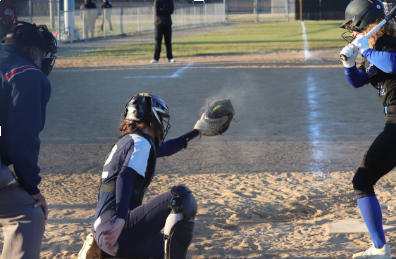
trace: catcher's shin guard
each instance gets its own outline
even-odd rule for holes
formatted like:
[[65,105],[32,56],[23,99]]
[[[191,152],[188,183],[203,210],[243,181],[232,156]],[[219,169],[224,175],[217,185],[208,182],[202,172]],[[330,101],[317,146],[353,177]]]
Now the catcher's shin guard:
[[165,259],[185,259],[186,257],[188,248],[191,243],[195,223],[194,218],[197,212],[197,203],[189,188],[182,185],[172,187],[171,192],[173,197],[170,204],[171,212],[166,221],[164,230],[165,252]]

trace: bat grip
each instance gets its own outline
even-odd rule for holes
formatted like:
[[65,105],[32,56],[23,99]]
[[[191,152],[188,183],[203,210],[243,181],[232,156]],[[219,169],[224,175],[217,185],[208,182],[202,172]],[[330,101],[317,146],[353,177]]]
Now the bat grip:
[[340,58],[342,61],[347,61],[348,59],[348,57],[342,54],[341,53]]

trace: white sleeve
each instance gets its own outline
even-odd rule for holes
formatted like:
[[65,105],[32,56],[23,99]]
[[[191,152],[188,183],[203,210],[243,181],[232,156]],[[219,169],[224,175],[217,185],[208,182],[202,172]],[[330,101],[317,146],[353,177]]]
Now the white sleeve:
[[129,167],[135,170],[136,172],[144,177],[146,172],[151,147],[150,143],[145,138],[135,134],[130,134],[130,135],[134,142],[134,150],[132,154],[128,163],[128,167]]

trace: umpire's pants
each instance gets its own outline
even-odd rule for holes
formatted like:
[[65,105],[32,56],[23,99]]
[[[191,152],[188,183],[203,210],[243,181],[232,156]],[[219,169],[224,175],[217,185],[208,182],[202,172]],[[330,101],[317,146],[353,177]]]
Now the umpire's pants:
[[45,218],[42,207],[34,208],[34,204],[38,202],[21,187],[9,187],[0,190],[0,225],[3,229],[4,241],[3,249],[1,258],[8,259],[39,259],[40,257],[41,244],[45,228]]
[[154,60],[158,60],[160,59],[160,55],[162,42],[162,37],[164,36],[165,43],[167,51],[167,58],[169,59],[173,59],[172,50],[171,40],[172,36],[172,25],[170,24],[162,24],[158,25],[155,25],[155,43],[156,41],[155,48]]

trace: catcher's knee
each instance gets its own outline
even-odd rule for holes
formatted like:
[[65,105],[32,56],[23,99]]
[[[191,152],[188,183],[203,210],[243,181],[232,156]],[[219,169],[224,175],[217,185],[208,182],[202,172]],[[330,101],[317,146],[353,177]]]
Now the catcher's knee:
[[171,188],[172,197],[170,204],[171,212],[167,218],[164,230],[165,252],[165,259],[182,259],[186,258],[187,251],[193,237],[194,221],[197,211],[197,203],[190,189],[183,185],[178,185]]
[[368,177],[369,173],[367,169],[359,168],[355,174],[352,181],[353,186],[355,193],[355,197],[358,199],[369,196],[371,196],[375,195],[374,187],[375,183]]
[[171,188],[171,190],[172,198],[169,207],[170,205],[171,210],[171,214],[182,214],[184,219],[193,220],[196,215],[197,211],[197,204],[196,200],[194,196],[189,188],[183,185],[176,185]]

